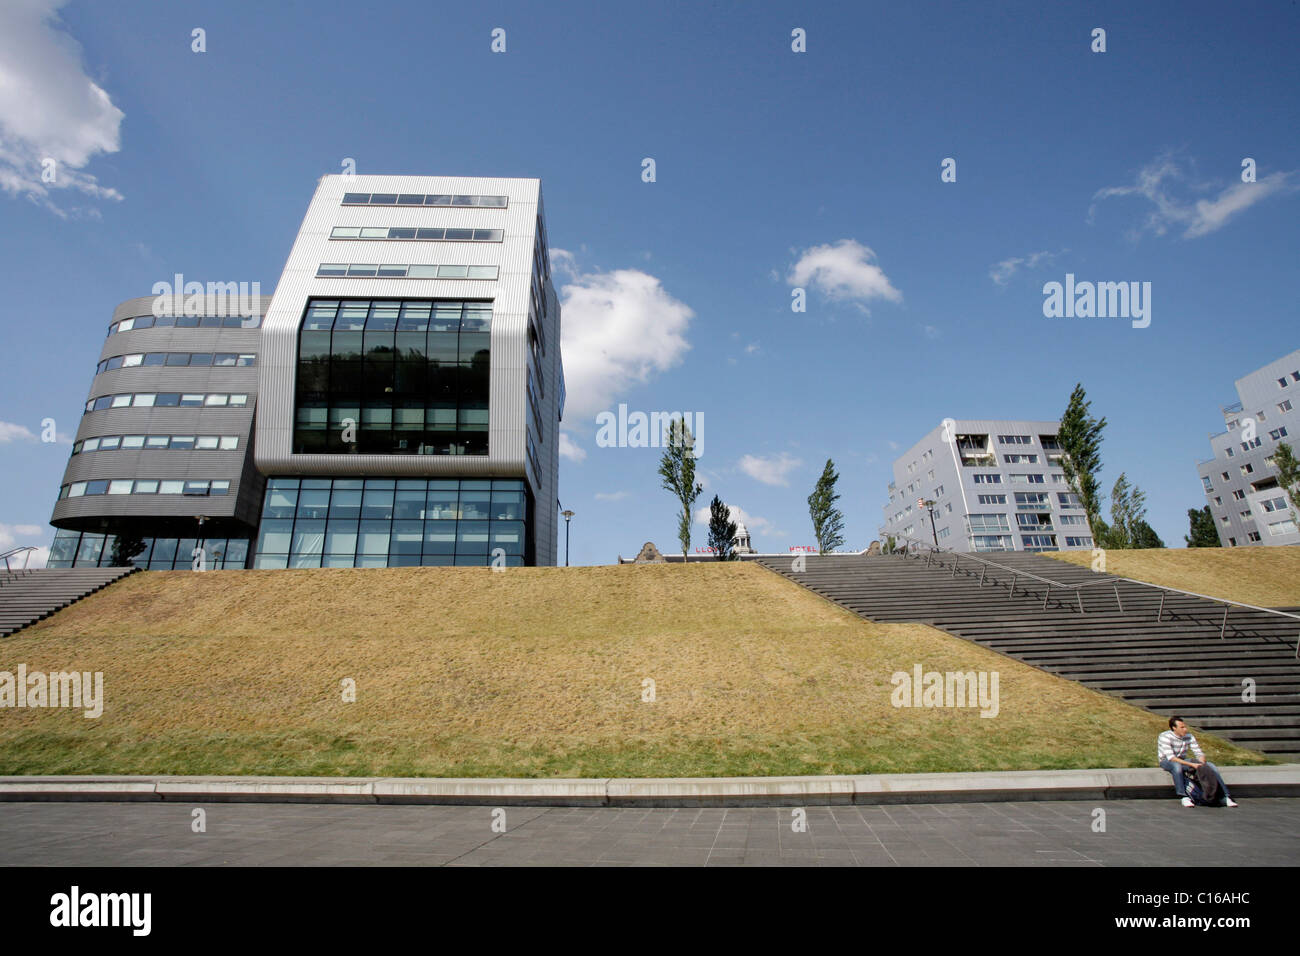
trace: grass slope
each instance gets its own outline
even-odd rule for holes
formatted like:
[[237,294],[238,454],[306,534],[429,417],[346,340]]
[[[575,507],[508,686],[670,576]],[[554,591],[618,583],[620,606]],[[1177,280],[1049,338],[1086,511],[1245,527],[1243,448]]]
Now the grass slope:
[[[763,775],[1151,766],[1161,718],[924,626],[868,623],[758,566],[737,563],[579,568],[303,570],[138,573],[0,644],[0,669],[103,671],[106,705],[98,720],[68,710],[0,709],[0,773],[249,774],[567,777]],[[981,719],[978,709],[894,708],[890,677],[919,663],[927,671],[999,671],[1000,714]],[[1264,756],[1206,737],[1212,758],[1223,764],[1268,762]],[[356,702],[342,701],[341,680],[356,681]],[[655,681],[655,701],[642,701],[646,678]]]
[[[1207,595],[1265,607],[1300,606],[1300,546],[1219,548],[1115,550],[1106,551],[1106,569],[1109,573]],[[1050,552],[1046,556],[1086,567],[1091,565],[1092,555],[1090,551]]]

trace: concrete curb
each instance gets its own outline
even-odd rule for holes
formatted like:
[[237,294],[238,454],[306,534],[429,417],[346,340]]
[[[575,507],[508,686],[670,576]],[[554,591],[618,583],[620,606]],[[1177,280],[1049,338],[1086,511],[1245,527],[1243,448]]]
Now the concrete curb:
[[[711,807],[861,805],[1059,800],[1101,800],[1173,797],[1170,775],[1159,769],[1130,769],[789,777],[648,779],[386,778],[115,776],[0,776],[0,802],[60,801],[217,803],[221,802],[602,807]],[[1268,766],[1220,768],[1234,795],[1245,797],[1300,797],[1300,763]]]

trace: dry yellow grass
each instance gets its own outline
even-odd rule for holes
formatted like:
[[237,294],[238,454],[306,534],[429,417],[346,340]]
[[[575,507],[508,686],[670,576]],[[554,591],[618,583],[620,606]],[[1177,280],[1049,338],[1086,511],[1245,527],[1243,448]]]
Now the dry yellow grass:
[[[1300,546],[1272,547],[1113,550],[1106,551],[1106,570],[1110,573],[1193,592],[1265,607],[1300,606]],[[1090,551],[1049,553],[1049,557],[1088,567],[1092,559]]]
[[[67,710],[0,710],[0,773],[253,773],[508,776],[672,776],[881,772],[1151,765],[1161,718],[921,625],[870,624],[760,567],[737,563],[583,568],[303,570],[139,573],[0,643],[0,669],[103,671],[107,705],[97,721]],[[919,663],[928,671],[999,671],[1001,713],[989,720],[973,709],[894,708],[890,677]],[[1263,762],[1256,753],[1212,743],[1220,763]],[[356,681],[356,703],[342,701],[341,681]],[[642,701],[646,678],[655,681],[655,701]]]

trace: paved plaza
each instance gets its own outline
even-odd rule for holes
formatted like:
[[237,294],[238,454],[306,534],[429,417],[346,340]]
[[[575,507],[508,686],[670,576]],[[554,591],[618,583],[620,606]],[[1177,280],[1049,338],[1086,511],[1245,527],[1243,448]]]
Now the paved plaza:
[[[1174,800],[1049,801],[888,806],[808,807],[802,819],[789,808],[697,809],[484,807],[52,802],[0,803],[0,865],[16,866],[363,866],[666,865],[689,866],[780,865],[819,866],[1272,866],[1300,864],[1300,798],[1244,799],[1238,809],[1184,809]],[[206,832],[193,832],[196,807],[204,810]]]

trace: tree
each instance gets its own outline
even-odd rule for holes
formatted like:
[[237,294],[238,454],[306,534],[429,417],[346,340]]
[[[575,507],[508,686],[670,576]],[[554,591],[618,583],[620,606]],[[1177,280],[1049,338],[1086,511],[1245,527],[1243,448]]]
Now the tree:
[[839,476],[835,473],[832,459],[828,459],[813,492],[808,498],[808,502],[815,536],[818,543],[819,553],[826,554],[843,544],[843,515],[833,504],[840,497],[835,491],[835,485]]
[[[1129,485],[1126,474],[1122,472],[1114,484],[1111,494],[1111,513],[1113,524],[1109,527],[1108,541],[1103,547],[1126,549],[1141,547],[1137,542],[1140,528],[1145,527],[1149,533],[1145,540],[1159,539],[1145,522],[1145,494],[1135,485]],[[1163,544],[1150,546],[1163,548]]]
[[1281,441],[1276,448],[1274,456],[1274,463],[1278,470],[1278,480],[1280,485],[1289,499],[1289,513],[1293,522],[1297,520],[1296,508],[1300,500],[1300,461],[1296,458],[1290,445]]
[[737,531],[737,523],[731,519],[729,506],[722,502],[719,496],[715,495],[711,503],[708,542],[720,562],[737,558],[734,552],[734,541]]
[[1099,541],[1097,530],[1100,512],[1099,483],[1098,475],[1101,469],[1099,449],[1102,431],[1107,423],[1105,417],[1097,421],[1089,412],[1090,403],[1087,399],[1082,383],[1077,383],[1072,393],[1058,431],[1058,440],[1063,452],[1062,465],[1069,486],[1080,498],[1094,541]]
[[111,567],[128,567],[132,565],[132,558],[144,551],[148,545],[143,539],[134,533],[129,531],[118,534],[115,538],[111,555]]
[[1162,549],[1166,547],[1164,542],[1145,520],[1138,520],[1133,536],[1133,547],[1141,549]]
[[1221,543],[1210,506],[1206,505],[1201,509],[1188,509],[1189,529],[1189,534],[1185,536],[1185,542],[1188,548],[1203,547],[1221,547]]
[[694,439],[689,428],[681,418],[673,418],[665,430],[665,449],[659,465],[658,473],[662,480],[662,487],[675,495],[683,508],[679,520],[678,535],[684,559],[687,555],[691,538],[692,505],[704,489],[695,479],[695,457],[693,453]]

